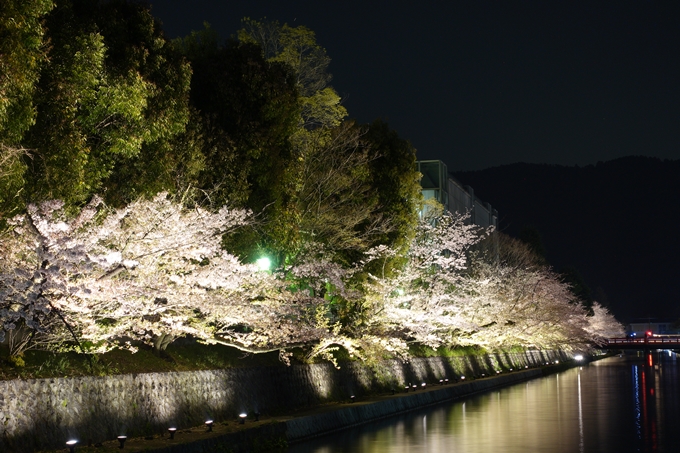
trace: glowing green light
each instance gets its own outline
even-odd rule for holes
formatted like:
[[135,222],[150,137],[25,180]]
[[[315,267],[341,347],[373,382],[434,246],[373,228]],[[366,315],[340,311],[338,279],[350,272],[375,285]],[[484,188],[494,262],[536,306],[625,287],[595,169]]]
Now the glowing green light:
[[256,260],[256,265],[258,266],[259,270],[265,271],[270,269],[271,263],[270,259],[266,257],[263,257]]

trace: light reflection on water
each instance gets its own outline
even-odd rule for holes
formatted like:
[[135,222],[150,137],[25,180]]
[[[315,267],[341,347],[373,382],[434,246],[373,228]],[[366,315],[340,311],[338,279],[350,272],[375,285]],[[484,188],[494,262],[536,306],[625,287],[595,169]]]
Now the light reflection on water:
[[660,350],[649,356],[640,353],[638,357],[614,357],[560,373],[429,409],[404,415],[293,446],[289,453],[368,453],[501,452],[580,452],[584,453],[667,452],[680,451],[680,385],[676,356]]

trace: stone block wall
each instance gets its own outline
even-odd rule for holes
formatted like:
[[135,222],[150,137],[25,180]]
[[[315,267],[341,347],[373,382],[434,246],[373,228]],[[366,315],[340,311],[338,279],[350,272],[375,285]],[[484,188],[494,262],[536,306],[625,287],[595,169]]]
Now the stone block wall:
[[531,351],[522,353],[465,357],[413,359],[409,362],[386,361],[371,369],[358,362],[343,363],[339,370],[329,364],[295,365],[186,372],[152,373],[109,376],[0,381],[0,451],[29,452],[44,449],[62,448],[66,440],[74,438],[83,443],[110,440],[119,435],[140,436],[164,432],[171,426],[182,428],[202,425],[206,419],[222,420],[235,419],[242,412],[276,415],[330,401],[348,400],[351,394],[358,396],[391,389],[402,389],[406,383],[434,383],[441,379],[464,375],[468,378],[532,366],[567,358],[562,352]]

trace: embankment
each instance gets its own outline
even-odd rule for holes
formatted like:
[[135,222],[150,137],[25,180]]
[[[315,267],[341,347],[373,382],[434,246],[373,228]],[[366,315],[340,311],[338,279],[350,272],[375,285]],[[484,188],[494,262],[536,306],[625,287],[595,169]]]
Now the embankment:
[[[375,368],[368,368],[357,362],[345,363],[339,370],[328,364],[302,365],[186,372],[48,379],[0,381],[0,450],[22,452],[63,448],[65,440],[76,438],[83,444],[110,441],[118,436],[159,438],[172,426],[183,429],[202,425],[205,420],[232,421],[242,412],[276,416],[282,420],[286,414],[336,401],[348,401],[351,395],[361,400],[381,392],[403,391],[405,384],[438,383],[440,379],[467,376],[466,383],[410,394],[408,398],[390,398],[371,404],[360,404],[308,417],[285,418],[285,428],[274,424],[262,425],[258,429],[273,431],[262,436],[245,431],[229,434],[243,438],[230,440],[231,449],[238,444],[248,444],[252,435],[275,438],[283,428],[287,440],[293,441],[327,432],[329,428],[343,428],[486,389],[487,385],[506,385],[514,380],[525,379],[539,370],[515,371],[567,358],[559,351],[528,351],[520,353],[414,359],[409,362],[386,361]],[[502,373],[499,379],[469,380],[474,377],[496,375],[498,370]],[[200,441],[189,450],[172,449],[163,451],[201,451]],[[214,446],[207,447],[206,451],[216,451]],[[150,443],[146,448],[155,449]]]

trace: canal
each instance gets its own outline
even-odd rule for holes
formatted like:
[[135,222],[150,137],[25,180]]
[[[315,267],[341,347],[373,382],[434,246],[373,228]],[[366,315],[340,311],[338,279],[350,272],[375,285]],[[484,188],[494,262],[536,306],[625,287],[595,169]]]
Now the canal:
[[291,446],[289,453],[463,452],[467,453],[562,452],[614,453],[637,452],[680,452],[680,376],[676,354],[666,351],[655,351],[649,354],[632,352],[625,355],[605,359],[542,378],[403,415]]

